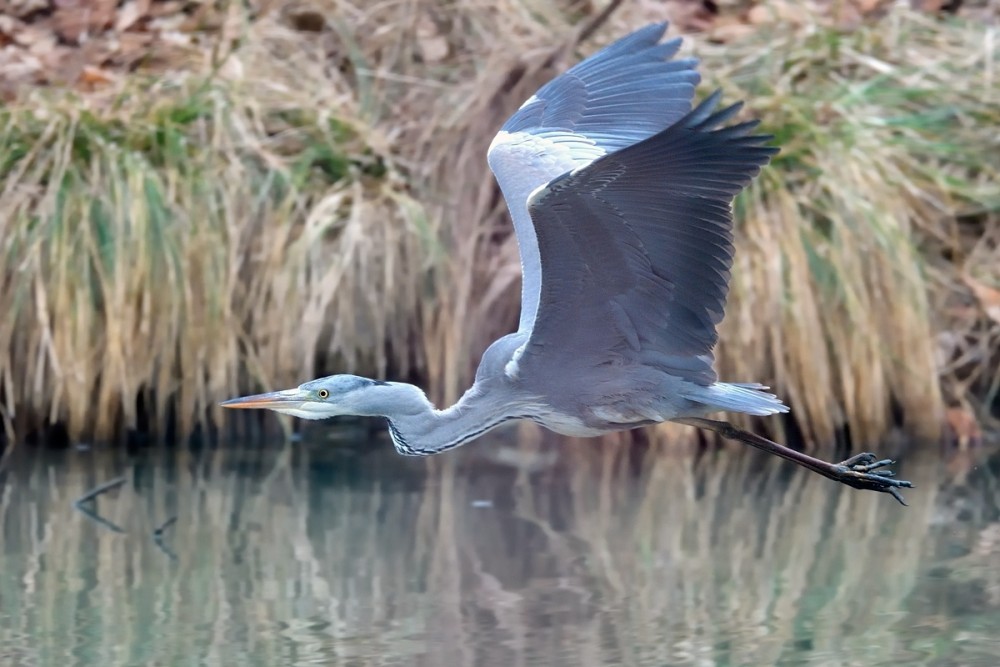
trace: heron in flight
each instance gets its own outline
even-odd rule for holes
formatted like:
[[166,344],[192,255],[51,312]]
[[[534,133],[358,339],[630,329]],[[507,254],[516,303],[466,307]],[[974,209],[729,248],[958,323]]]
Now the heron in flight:
[[764,385],[720,382],[713,366],[718,323],[723,319],[733,255],[732,202],[778,150],[764,144],[773,137],[752,133],[757,121],[726,124],[738,114],[740,103],[718,110],[719,91],[691,109],[699,78],[696,58],[674,59],[682,40],[662,41],[667,23],[647,26],[615,42],[544,85],[506,121],[488,149],[488,161],[507,202],[517,236],[523,273],[519,329],[493,342],[483,354],[473,385],[453,407],[438,409],[413,385],[340,374],[316,379],[291,389],[233,399],[220,404],[228,408],[264,408],[306,419],[353,415],[385,417],[397,452],[422,457],[455,448],[510,420],[528,419],[560,434],[588,437],[672,420],[710,430],[776,455],[851,487],[890,493],[903,503],[898,487],[912,487],[885,469],[892,462],[864,452],[837,464],[824,461],[706,416],[723,410],[763,416],[789,411]]

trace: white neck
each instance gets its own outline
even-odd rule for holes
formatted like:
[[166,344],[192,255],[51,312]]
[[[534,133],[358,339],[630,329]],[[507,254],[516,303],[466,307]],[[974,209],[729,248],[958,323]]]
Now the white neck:
[[443,410],[436,409],[418,387],[404,383],[387,383],[366,390],[371,394],[369,408],[361,414],[386,417],[389,421],[389,429],[394,445],[399,453],[407,455],[429,455],[460,446],[507,421],[519,418],[527,418],[531,415],[515,402],[508,402],[503,396],[491,395],[488,400],[474,384],[455,405]]

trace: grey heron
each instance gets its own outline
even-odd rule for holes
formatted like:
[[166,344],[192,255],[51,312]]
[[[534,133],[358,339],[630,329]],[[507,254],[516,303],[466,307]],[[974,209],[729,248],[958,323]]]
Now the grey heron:
[[488,162],[506,200],[518,241],[522,267],[521,313],[517,330],[494,341],[483,354],[472,387],[451,408],[437,409],[417,386],[339,374],[306,382],[295,388],[221,402],[226,408],[264,408],[306,419],[351,415],[385,417],[397,452],[422,457],[455,448],[506,422],[526,418],[560,434],[588,437],[668,421],[693,425],[772,453],[851,487],[890,493],[902,503],[898,488],[913,486],[885,469],[891,463],[866,452],[832,464],[707,416],[722,410],[764,416],[787,412],[789,408],[761,384],[719,382],[713,352],[724,311],[733,256],[732,201],[779,149],[765,145],[772,136],[751,133],[757,121],[729,124],[742,104],[717,110],[718,90],[692,109],[695,87],[700,81],[695,58],[675,59],[681,38],[662,41],[668,24],[651,24],[611,44],[544,85],[506,121],[488,149]]

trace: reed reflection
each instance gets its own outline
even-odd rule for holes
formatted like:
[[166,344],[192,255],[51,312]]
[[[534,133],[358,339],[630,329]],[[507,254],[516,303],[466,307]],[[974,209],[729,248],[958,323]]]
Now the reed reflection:
[[[948,471],[936,456],[907,456],[905,473],[918,485],[906,510],[756,457],[727,450],[701,455],[661,447],[579,441],[515,447],[496,441],[426,462],[394,456],[388,443],[307,443],[283,449],[230,447],[202,452],[153,452],[131,459],[112,454],[67,452],[9,468],[0,502],[3,541],[0,642],[6,653],[36,663],[139,664],[201,661],[207,664],[498,665],[877,664],[911,660],[977,660],[1000,655],[987,622],[1000,614],[1000,581],[991,565],[1000,555],[1000,457],[983,452]],[[73,510],[70,503],[89,489],[123,474],[127,482],[95,500],[94,511],[126,532],[118,535]]]

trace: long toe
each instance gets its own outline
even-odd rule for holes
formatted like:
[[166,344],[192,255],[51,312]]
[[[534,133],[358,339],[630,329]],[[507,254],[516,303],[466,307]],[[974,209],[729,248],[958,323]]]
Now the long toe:
[[838,481],[855,488],[887,493],[891,495],[902,504],[906,504],[898,488],[914,488],[911,482],[893,478],[894,472],[882,468],[895,462],[890,459],[879,460],[873,455],[867,453],[852,457],[836,465]]
[[[857,472],[870,472],[893,464],[895,461],[891,459],[884,459],[878,460],[874,454],[866,453],[861,456],[867,457],[851,464],[851,462],[858,457],[853,457],[838,465],[843,465]],[[893,476],[892,471],[883,470],[878,473],[887,476]]]
[[853,469],[857,469],[858,466],[870,465],[879,461],[878,457],[874,454],[869,452],[863,452],[850,457],[847,459],[839,463],[838,465]]

